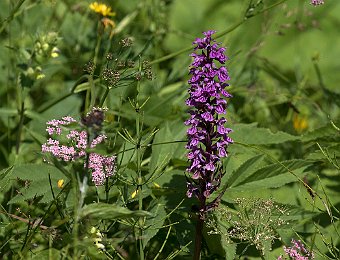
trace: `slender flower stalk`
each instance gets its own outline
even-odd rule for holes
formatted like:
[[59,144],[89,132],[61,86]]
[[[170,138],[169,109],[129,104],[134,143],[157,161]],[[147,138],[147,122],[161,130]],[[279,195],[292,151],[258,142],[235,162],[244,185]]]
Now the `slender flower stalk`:
[[199,259],[203,225],[206,213],[218,206],[219,200],[223,193],[211,202],[207,201],[213,192],[217,190],[220,185],[223,174],[220,159],[227,156],[227,146],[233,142],[228,135],[232,130],[225,127],[226,119],[221,115],[226,114],[226,110],[227,102],[225,98],[229,98],[232,96],[224,89],[230,85],[226,83],[229,79],[228,71],[224,65],[227,59],[224,53],[226,48],[221,47],[211,37],[216,31],[208,31],[203,33],[205,37],[196,39],[193,43],[195,45],[194,51],[191,55],[194,59],[190,68],[191,79],[187,82],[190,84],[189,93],[189,97],[186,101],[186,105],[190,107],[189,113],[191,117],[184,123],[190,127],[187,131],[188,141],[186,147],[189,151],[187,155],[190,165],[187,170],[191,177],[187,179],[187,197],[195,196],[199,202],[199,218],[196,229],[196,237],[195,254],[194,259]]

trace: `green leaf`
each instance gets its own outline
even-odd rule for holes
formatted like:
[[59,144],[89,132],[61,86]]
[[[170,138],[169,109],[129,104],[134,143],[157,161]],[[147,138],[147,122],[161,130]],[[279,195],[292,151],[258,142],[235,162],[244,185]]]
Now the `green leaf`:
[[[331,123],[311,131],[307,133],[302,136],[301,141],[305,142],[318,141],[324,140],[327,141],[334,141],[339,140],[340,136],[340,133],[335,129]],[[338,122],[335,122],[335,125],[340,125],[340,121],[336,121]]]
[[255,145],[264,144],[276,144],[283,143],[289,141],[298,140],[299,137],[291,135],[287,133],[279,131],[273,134],[269,129],[263,128],[258,128],[256,123],[251,124],[239,124],[233,125],[233,132],[229,135],[233,140],[240,143],[251,144],[257,144]]
[[60,251],[54,248],[51,248],[37,252],[34,252],[32,259],[33,260],[42,260],[47,259],[45,260],[52,259],[58,259],[62,258],[62,255]]
[[2,180],[1,180],[0,184],[1,188],[4,183],[8,183],[10,180],[14,180],[18,179],[22,180],[29,181],[27,187],[23,187],[19,189],[19,193],[8,202],[9,204],[16,203],[30,199],[40,196],[44,196],[40,202],[50,202],[53,198],[49,178],[50,175],[53,190],[55,197],[61,190],[57,185],[58,180],[62,179],[66,179],[65,175],[59,170],[55,167],[51,165],[45,164],[24,164],[13,166]]
[[260,154],[249,159],[245,162],[235,171],[229,176],[227,175],[229,177],[227,181],[227,184],[230,188],[238,179],[239,183],[242,179],[243,181],[247,176],[251,174],[256,170],[256,166],[263,160],[264,156],[261,154]]
[[90,217],[94,218],[111,220],[119,218],[142,217],[148,216],[152,215],[149,212],[140,210],[134,211],[128,209],[120,206],[110,204],[102,203],[94,203],[92,204],[86,205],[82,208],[81,213],[80,212],[81,217]]
[[13,116],[17,116],[18,114],[18,110],[16,109],[4,108],[0,108],[0,117],[7,118],[5,117]]
[[[304,174],[306,168],[312,165],[311,161],[299,160],[291,160],[278,163],[272,164],[262,168],[256,171],[243,180],[227,190],[227,193],[233,191],[241,191],[247,189],[274,188],[279,187],[291,182],[297,181],[297,176],[300,177]],[[293,172],[296,176],[295,176],[290,172]]]
[[22,180],[39,181],[43,179],[46,179],[48,183],[49,182],[48,178],[48,174],[50,174],[52,180],[58,180],[66,177],[65,176],[59,169],[58,169],[54,166],[47,164],[23,164],[21,165],[17,165],[13,166],[11,177],[12,178],[18,178]]
[[77,93],[88,90],[90,88],[90,84],[89,82],[85,82],[80,84],[75,88],[74,93]]
[[222,257],[226,257],[223,259],[235,259],[236,251],[237,246],[236,243],[232,243],[228,242],[227,233],[228,235],[228,228],[230,227],[229,223],[223,221],[220,214],[216,214],[216,212],[214,212],[211,216],[212,223],[215,223],[216,227],[215,233],[216,232],[218,233],[216,234],[210,234],[207,232],[212,231],[212,229],[208,227],[204,227],[204,237],[207,244],[211,252],[212,252],[216,253]]
[[182,122],[177,121],[171,124],[168,122],[164,125],[156,135],[153,143],[158,145],[152,145],[152,153],[150,163],[150,168],[149,172],[152,173],[157,172],[159,173],[168,163],[173,156],[176,150],[181,144],[174,142],[173,144],[168,142],[172,140],[174,141],[182,139],[185,134],[185,129]]
[[153,215],[147,218],[146,217],[145,226],[147,227],[143,235],[144,239],[143,245],[145,249],[148,242],[157,234],[159,230],[163,225],[165,220],[166,214],[165,207],[165,203],[164,199],[159,199],[161,200],[156,201],[150,211],[150,213]]
[[11,185],[9,185],[11,181],[9,177],[7,177],[11,174],[13,167],[13,166],[6,168],[0,171],[0,191],[4,193],[5,192],[10,189]]

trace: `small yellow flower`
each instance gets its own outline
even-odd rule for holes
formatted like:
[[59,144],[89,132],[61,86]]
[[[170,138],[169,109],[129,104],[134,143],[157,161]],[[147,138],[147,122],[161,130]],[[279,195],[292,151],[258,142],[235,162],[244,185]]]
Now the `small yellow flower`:
[[135,190],[131,195],[132,200],[134,198],[135,198],[138,193],[138,190]]
[[61,180],[58,180],[57,184],[58,188],[62,188],[64,184],[64,180],[63,179],[59,179]]
[[97,232],[96,226],[95,228],[93,225],[90,231],[91,234],[93,234]]
[[98,242],[95,242],[95,246],[96,245],[98,249],[104,250],[105,248],[106,247],[102,244]]
[[45,74],[41,73],[37,75],[36,78],[36,79],[40,80],[38,79],[42,79],[46,77]]
[[58,57],[60,52],[60,51],[57,47],[53,47],[52,51],[51,52],[51,57],[54,58]]
[[113,16],[116,14],[112,11],[111,7],[108,7],[107,5],[96,2],[94,2],[89,5],[90,9],[97,13],[101,14],[103,16]]
[[301,132],[308,128],[308,122],[306,117],[302,117],[296,114],[294,114],[293,121],[293,125],[294,129],[298,132]]

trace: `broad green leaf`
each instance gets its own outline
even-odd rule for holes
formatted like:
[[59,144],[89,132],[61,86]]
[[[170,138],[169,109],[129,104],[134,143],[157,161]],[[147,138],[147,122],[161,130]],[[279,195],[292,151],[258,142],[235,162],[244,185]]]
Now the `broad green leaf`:
[[161,200],[155,201],[153,207],[148,211],[153,215],[151,216],[146,218],[145,223],[146,229],[143,235],[144,239],[143,246],[146,247],[148,242],[157,234],[159,230],[163,225],[165,220],[166,214],[165,207],[165,203],[164,199],[159,199]]
[[1,180],[1,185],[7,183],[11,180],[15,180],[19,179],[22,180],[29,181],[27,187],[23,187],[19,190],[20,192],[8,202],[9,204],[27,200],[30,199],[41,196],[44,196],[40,202],[48,202],[53,200],[49,178],[50,175],[52,187],[55,197],[62,190],[57,186],[58,180],[62,179],[67,180],[64,174],[54,166],[46,164],[24,164],[20,165],[16,165],[12,167],[3,180]]
[[[335,141],[340,139],[340,133],[335,129],[331,123],[311,131],[305,134],[301,137],[301,141],[305,142],[318,141],[324,140],[325,141]],[[335,123],[335,125],[340,125],[340,121],[338,121],[333,123]]]
[[18,110],[16,109],[4,108],[0,108],[0,117],[6,118],[7,117],[14,116],[18,115]]
[[237,245],[234,243],[228,243],[226,239],[225,234],[227,234],[227,230],[224,225],[217,224],[217,228],[220,233],[221,234],[209,234],[206,232],[210,231],[205,228],[204,231],[204,237],[205,241],[208,246],[209,250],[215,254],[218,254],[221,258],[226,259],[235,259]]
[[256,123],[251,124],[237,124],[232,126],[233,131],[230,135],[233,140],[240,143],[249,144],[254,144],[258,145],[263,144],[276,144],[283,143],[289,141],[298,140],[299,137],[291,135],[287,133],[279,131],[276,133],[272,133],[269,129],[263,128],[258,128]]
[[263,155],[259,154],[261,155],[258,155],[249,159],[244,163],[235,171],[229,176],[228,175],[225,177],[229,177],[226,182],[228,186],[228,187],[232,187],[236,181],[240,182],[241,181],[247,177],[248,175],[253,173],[256,169],[258,165],[263,159]]
[[226,193],[233,191],[241,191],[247,189],[275,188],[282,186],[288,183],[298,181],[297,177],[302,177],[307,167],[311,166],[312,164],[311,162],[302,160],[292,160],[288,161],[285,161],[281,163],[275,163],[259,169],[245,179],[228,189]]
[[53,166],[49,164],[23,164],[21,165],[17,165],[13,166],[12,172],[10,178],[18,178],[22,180],[38,181],[39,180],[46,179],[48,183],[48,175],[50,175],[52,180],[57,180],[65,178],[65,176],[60,170]]
[[89,204],[84,206],[81,211],[80,215],[82,216],[80,217],[89,217],[101,219],[112,220],[119,218],[141,217],[149,216],[152,215],[148,212],[139,210],[135,211],[130,210],[127,208],[111,204],[101,203],[92,203],[94,204]]
[[37,252],[34,252],[33,257],[30,259],[35,260],[47,260],[58,259],[62,258],[62,252],[54,248],[51,248]]
[[13,167],[13,166],[6,168],[0,171],[0,190],[1,192],[5,192],[10,189],[11,185],[11,181],[9,177],[10,173],[11,174]]
[[[316,160],[329,161],[329,159],[331,160],[335,162],[335,159],[339,160],[340,154],[340,142],[339,144],[335,144],[330,146],[321,146],[323,151],[323,152],[321,151],[319,147],[315,144],[315,147],[317,150],[307,156],[306,159],[312,160]],[[327,157],[329,158],[328,160]]]
[[[19,189],[20,193],[18,194],[9,201],[8,204],[17,203],[26,200],[43,196],[41,200],[38,201],[41,203],[47,203],[53,200],[53,196],[51,190],[50,184],[45,182],[47,181],[43,179],[41,180],[36,180],[31,182],[27,188],[23,188]],[[53,180],[52,182],[52,186],[55,197],[60,191],[61,190],[57,188],[57,180]]]
[[[155,136],[153,143],[152,149],[152,153],[150,163],[150,173],[159,172],[165,167],[173,156],[177,148],[181,145],[176,142],[174,142],[178,140],[182,140],[185,135],[185,129],[182,122],[177,121],[171,124],[167,122],[160,130]],[[173,144],[168,142],[174,141]]]

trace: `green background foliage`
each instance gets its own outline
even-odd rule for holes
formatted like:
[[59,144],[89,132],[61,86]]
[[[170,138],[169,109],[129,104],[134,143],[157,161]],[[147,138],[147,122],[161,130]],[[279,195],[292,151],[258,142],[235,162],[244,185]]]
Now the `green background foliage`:
[[[282,245],[289,245],[292,238],[303,240],[314,253],[316,259],[339,259],[340,237],[339,233],[340,181],[340,130],[339,45],[340,6],[337,0],[329,0],[321,7],[312,7],[308,0],[286,1],[160,0],[104,1],[116,14],[112,19],[116,24],[115,28],[102,29],[100,17],[89,9],[90,1],[58,0],[1,0],[0,5],[0,170],[0,258],[73,259],[141,259],[142,253],[144,259],[192,259],[195,222],[195,198],[186,198],[186,128],[183,123],[188,116],[186,107],[188,71],[191,43],[204,31],[212,29],[220,33],[230,29],[216,40],[227,47],[227,67],[231,78],[229,90],[234,97],[228,101],[228,126],[234,131],[231,135],[235,143],[228,148],[229,157],[223,160],[224,177],[220,189],[226,189],[219,206],[237,211],[236,198],[270,199],[287,208],[290,214],[283,217],[288,224],[277,232],[279,239],[273,240],[272,249],[265,252],[265,259],[275,259],[283,252]],[[85,197],[76,185],[83,167],[81,163],[67,164],[42,154],[41,146],[46,140],[46,121],[68,115],[78,118],[94,104],[98,106],[102,99],[107,109],[103,130],[109,138],[107,146],[101,148],[101,154],[117,154],[117,172],[107,186],[95,187],[90,179]],[[209,227],[204,227],[203,259],[260,259],[261,255],[251,241],[230,240],[226,238],[231,225],[218,216],[218,209],[209,216],[217,224],[218,234],[209,235]],[[100,74],[107,65],[105,57],[109,51],[118,59],[135,61],[135,67],[127,70],[118,85],[110,89]],[[154,79],[136,82],[134,77],[145,59],[150,62]],[[90,231],[93,226],[99,230],[106,252],[100,251],[94,242],[98,236]],[[133,45],[122,52],[118,41],[127,37],[133,38]],[[94,59],[97,65],[92,75],[84,71],[84,66]],[[51,58],[52,47],[57,47],[59,56]],[[65,182],[63,187],[58,187],[57,183],[62,178]],[[136,103],[143,106],[136,111]]]

